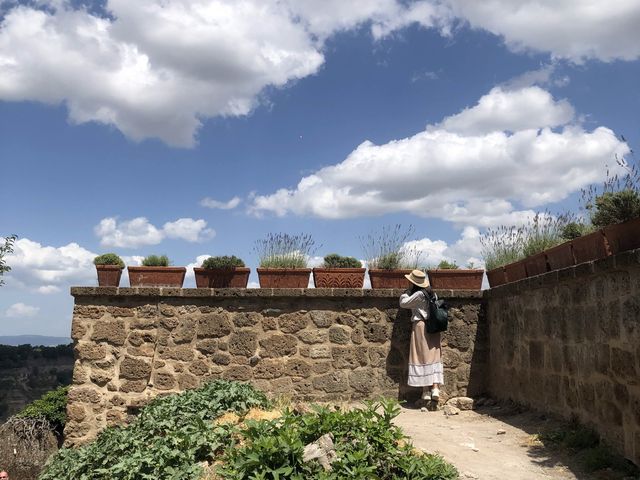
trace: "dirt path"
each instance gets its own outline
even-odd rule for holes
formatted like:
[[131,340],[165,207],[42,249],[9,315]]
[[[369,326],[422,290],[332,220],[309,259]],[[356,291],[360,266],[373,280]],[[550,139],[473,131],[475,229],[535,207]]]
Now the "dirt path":
[[561,458],[543,448],[532,436],[545,421],[538,415],[531,413],[504,412],[498,407],[491,407],[475,411],[462,411],[459,415],[447,416],[441,411],[422,412],[418,409],[405,408],[395,421],[412,439],[415,446],[430,453],[438,453],[459,469],[461,479],[500,480],[536,480],[541,479],[582,480],[588,477],[577,476],[563,463]]

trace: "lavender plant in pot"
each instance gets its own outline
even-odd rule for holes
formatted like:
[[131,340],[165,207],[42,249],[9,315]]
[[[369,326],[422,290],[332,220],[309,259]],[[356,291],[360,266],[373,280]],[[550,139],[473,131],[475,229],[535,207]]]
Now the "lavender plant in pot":
[[316,288],[362,288],[366,269],[362,267],[362,263],[354,257],[346,257],[333,253],[324,257],[324,262],[322,266],[313,269],[314,284]]
[[256,241],[254,249],[258,256],[260,266],[257,271],[261,288],[307,288],[311,269],[307,267],[308,258],[315,249],[315,242],[309,234],[292,235],[284,233],[268,234],[264,239]]
[[[502,226],[494,229],[488,229],[480,238],[482,249],[482,256],[484,260],[490,286],[495,287],[511,281],[519,280],[526,277],[526,271],[522,262],[523,256],[523,228],[514,226],[508,227]],[[510,271],[511,275],[507,275],[506,265],[511,265]]]
[[118,287],[121,279],[122,271],[125,265],[122,259],[116,253],[106,253],[95,257],[93,262],[96,268],[99,286],[107,286]]
[[245,267],[243,260],[235,256],[217,256],[205,258],[200,268],[194,267],[194,271],[197,288],[246,288],[248,283],[250,269]]
[[170,259],[165,255],[149,255],[143,259],[142,266],[128,266],[129,279],[131,287],[140,286],[153,286],[182,287],[186,271],[186,267],[174,267],[170,266]]
[[393,226],[385,226],[380,231],[372,233],[365,237],[360,239],[369,269],[369,276],[372,288],[406,288],[407,282],[405,276],[417,267],[419,255],[417,249],[411,246],[409,240],[412,236],[414,231],[413,226],[409,225],[406,229],[399,224]]

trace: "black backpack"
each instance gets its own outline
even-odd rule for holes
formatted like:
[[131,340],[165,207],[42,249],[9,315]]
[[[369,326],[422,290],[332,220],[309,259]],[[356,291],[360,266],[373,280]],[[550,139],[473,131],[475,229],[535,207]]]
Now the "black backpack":
[[425,292],[425,296],[428,303],[429,313],[429,317],[426,322],[426,329],[427,333],[437,333],[446,331],[448,327],[448,306],[444,300],[438,298],[436,294],[431,292]]

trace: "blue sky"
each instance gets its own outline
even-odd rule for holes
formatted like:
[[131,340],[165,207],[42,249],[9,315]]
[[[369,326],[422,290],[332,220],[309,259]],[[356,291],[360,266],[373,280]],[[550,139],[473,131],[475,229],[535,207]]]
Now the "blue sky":
[[89,5],[61,0],[21,3],[0,0],[0,158],[4,179],[0,195],[0,235],[19,234],[15,254],[8,259],[13,268],[0,292],[0,335],[25,334],[69,335],[72,306],[68,286],[96,284],[92,255],[113,250],[135,265],[141,255],[167,253],[176,265],[192,265],[201,255],[236,254],[254,269],[257,263],[252,244],[270,232],[311,233],[319,246],[316,255],[337,252],[364,258],[358,238],[389,224],[415,225],[414,241],[430,264],[447,258],[462,264],[480,259],[478,236],[486,227],[521,222],[537,210],[575,208],[580,188],[603,179],[606,164],[640,144],[640,107],[640,5],[633,1],[607,5],[582,0],[473,2],[469,0],[398,2],[394,0],[267,2],[117,0]]

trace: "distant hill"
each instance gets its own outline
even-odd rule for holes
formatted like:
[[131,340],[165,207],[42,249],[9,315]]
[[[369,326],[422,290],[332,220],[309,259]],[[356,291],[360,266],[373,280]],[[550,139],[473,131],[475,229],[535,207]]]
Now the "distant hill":
[[57,387],[71,384],[74,357],[72,345],[44,346],[33,347],[24,343],[19,346],[0,345],[0,422],[16,413],[29,403],[43,395],[44,393]]
[[49,346],[66,345],[71,343],[71,339],[66,337],[43,336],[39,335],[18,335],[14,336],[0,336],[0,345],[6,345],[15,346],[27,344],[34,346]]

